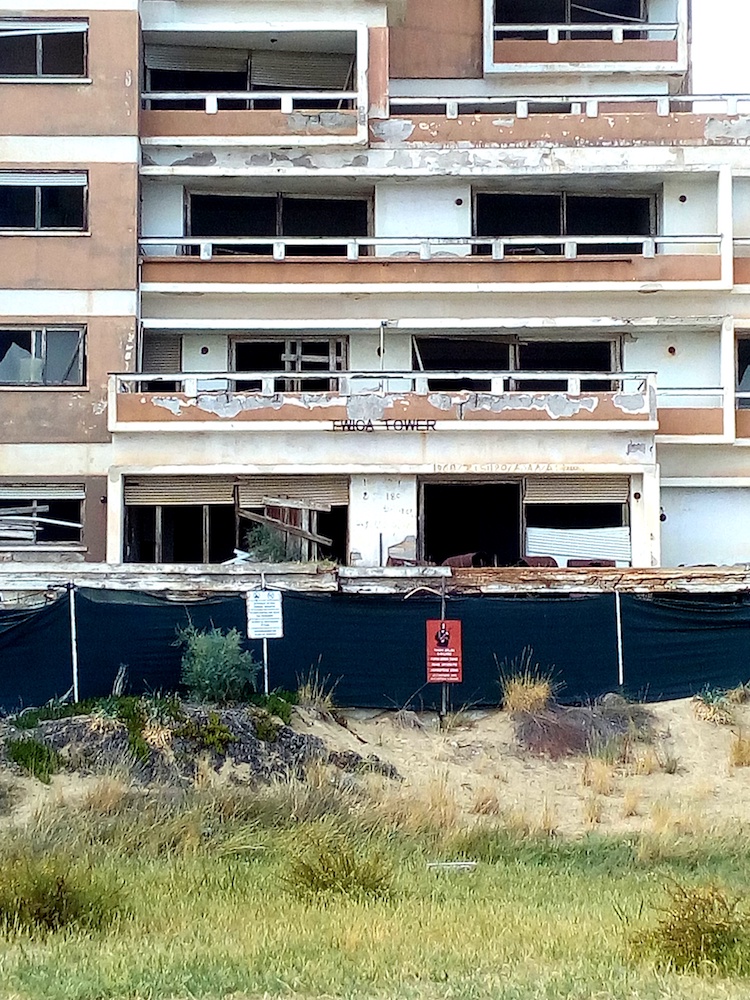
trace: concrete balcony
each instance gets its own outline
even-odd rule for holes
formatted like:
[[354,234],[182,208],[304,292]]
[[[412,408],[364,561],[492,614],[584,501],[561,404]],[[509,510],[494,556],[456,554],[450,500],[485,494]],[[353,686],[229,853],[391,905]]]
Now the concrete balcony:
[[140,133],[144,146],[181,144],[198,145],[235,144],[254,145],[280,144],[287,146],[302,142],[307,146],[367,143],[367,108],[365,99],[356,91],[215,91],[143,92]]
[[[670,388],[660,387],[657,396],[659,439],[663,441],[709,443],[729,440],[734,433],[731,395],[721,387],[706,387],[694,388],[688,387]],[[729,408],[725,405],[729,399]]]
[[638,95],[584,96],[574,94],[559,96],[448,98],[391,97],[390,118],[370,122],[370,139],[373,144],[396,148],[405,145],[447,145],[470,142],[474,146],[531,146],[543,139],[546,144],[563,147],[615,145],[693,146],[734,144],[747,127],[747,116],[750,111],[750,95]]
[[524,23],[505,22],[496,17],[494,0],[485,0],[485,73],[582,74],[637,72],[647,74],[673,74],[686,70],[687,52],[687,4],[680,0],[665,5],[662,20],[649,21],[613,13],[598,21],[591,17],[584,22],[585,13],[581,10],[581,21],[574,20]]
[[555,429],[616,432],[654,432],[657,428],[655,375],[649,373],[475,372],[455,371],[362,372],[310,371],[111,374],[109,381],[109,429],[113,432],[133,432],[217,430],[222,431],[284,431],[289,429],[364,434],[380,432],[428,434],[439,431],[549,431]]
[[212,237],[190,238],[162,236],[141,239],[143,292],[218,291],[241,292],[285,285],[290,292],[364,289],[375,292],[435,290],[436,286],[449,290],[542,291],[643,290],[723,287],[722,252],[726,240],[719,235],[538,237],[530,235],[504,238],[432,237]]

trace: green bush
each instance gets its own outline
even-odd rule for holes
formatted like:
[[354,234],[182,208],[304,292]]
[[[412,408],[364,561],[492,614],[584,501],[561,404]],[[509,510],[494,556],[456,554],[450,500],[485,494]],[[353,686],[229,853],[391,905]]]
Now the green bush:
[[313,839],[291,857],[285,879],[288,886],[299,895],[343,894],[355,897],[372,897],[384,899],[391,895],[393,879],[392,869],[386,858],[367,843],[357,843],[343,836],[331,835],[318,840]]
[[41,858],[18,856],[0,861],[0,930],[7,935],[19,931],[34,934],[42,934],[72,928],[90,930],[106,926],[118,911],[115,893],[91,882],[89,871],[80,872],[71,866],[71,859]]
[[257,561],[267,563],[277,563],[288,561],[285,536],[281,532],[263,524],[258,524],[248,531],[245,536],[245,542],[247,550]]
[[5,743],[9,758],[28,773],[46,784],[50,783],[52,774],[59,770],[61,760],[56,751],[40,741],[30,738],[10,739]]
[[226,725],[221,722],[216,712],[210,712],[207,722],[193,717],[189,719],[175,731],[175,736],[185,738],[193,741],[202,749],[213,751],[220,755],[225,754],[227,748],[230,743],[235,742],[235,737]]
[[264,709],[260,709],[253,713],[252,719],[256,737],[260,740],[266,742],[275,742],[278,736],[280,727],[278,722],[274,719],[268,711]]
[[668,887],[669,902],[661,909],[657,927],[636,939],[636,944],[651,953],[659,964],[681,971],[733,973],[738,971],[750,941],[748,920],[740,911],[740,900],[729,896],[724,890],[713,884],[690,886],[675,884]]
[[271,715],[278,716],[286,726],[291,723],[292,711],[293,706],[297,704],[298,698],[297,693],[279,689],[267,695],[261,694],[255,694],[250,699],[253,705],[266,709]]
[[83,701],[70,703],[51,702],[41,707],[26,709],[10,719],[11,724],[17,729],[26,730],[36,728],[41,721],[56,720],[90,713],[98,704],[97,699],[88,699]]
[[191,623],[188,627],[179,630],[177,644],[184,645],[181,667],[181,680],[192,696],[201,700],[220,702],[245,700],[253,693],[260,666],[251,653],[241,649],[242,636],[235,627],[226,632],[216,627],[200,631]]

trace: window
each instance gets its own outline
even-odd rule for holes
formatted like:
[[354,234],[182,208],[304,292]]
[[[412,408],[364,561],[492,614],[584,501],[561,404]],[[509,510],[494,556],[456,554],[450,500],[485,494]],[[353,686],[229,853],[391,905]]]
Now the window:
[[[477,237],[550,236],[578,237],[593,236],[649,236],[655,233],[655,196],[639,194],[627,195],[604,194],[593,196],[559,192],[554,194],[478,193],[475,199],[475,229]],[[582,244],[578,251],[583,254],[611,254],[639,252],[638,244]],[[516,254],[547,254],[560,255],[563,244],[538,244],[510,246],[506,252]],[[479,247],[476,252],[489,253],[490,247]]]
[[82,510],[84,498],[84,486],[79,484],[43,485],[0,486],[0,546],[25,547],[44,545],[76,544],[82,542]]
[[[300,339],[290,338],[286,339],[262,339],[250,341],[238,340],[233,344],[233,370],[240,372],[324,372],[345,370],[346,342],[343,338]],[[281,392],[299,392],[334,391],[336,387],[335,379],[290,378],[274,380],[274,390]],[[236,381],[237,391],[259,391],[263,387],[260,380]]]
[[69,77],[80,78],[86,75],[86,49],[88,22],[81,20],[58,21],[51,20],[3,19],[0,23],[0,77]]
[[0,171],[0,230],[23,231],[83,231],[86,226],[86,209],[87,175],[83,173],[13,173]]
[[[502,25],[523,24],[581,24],[592,25],[601,23],[614,24],[638,24],[646,21],[644,0],[590,0],[586,3],[575,0],[495,0],[495,22]],[[498,38],[545,40],[546,36],[541,32],[504,31],[498,33]],[[561,33],[561,38],[584,39],[612,39],[610,32],[570,32]],[[628,39],[642,37],[638,31],[629,31],[623,36]]]
[[[362,199],[297,197],[288,195],[256,196],[204,194],[191,194],[189,209],[189,235],[201,237],[241,237],[245,236],[274,237],[349,237],[366,236],[368,231],[368,200]],[[308,245],[301,247],[287,246],[287,252],[308,256],[329,256],[344,255],[347,249],[342,245]],[[272,254],[271,245],[236,245],[214,246],[214,253],[235,254]]]
[[736,403],[738,409],[750,409],[750,338],[746,337],[741,337],[737,339],[737,398]]
[[84,385],[84,329],[80,327],[41,326],[33,328],[0,328],[0,385],[49,386]]

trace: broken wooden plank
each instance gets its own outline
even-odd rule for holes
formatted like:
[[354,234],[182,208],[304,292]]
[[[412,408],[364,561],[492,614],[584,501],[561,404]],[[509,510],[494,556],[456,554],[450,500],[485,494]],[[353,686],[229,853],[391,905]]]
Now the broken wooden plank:
[[319,544],[329,547],[333,545],[332,539],[292,525],[287,524],[279,520],[239,508],[238,512],[239,516],[257,523],[272,527],[283,531],[288,534],[318,543]]
[[0,508],[0,517],[4,517],[8,515],[35,514],[43,514],[49,512],[49,505],[37,505],[35,506],[22,506],[16,507]]
[[0,517],[0,524],[25,525],[47,524],[73,528],[82,529],[83,525],[80,523],[43,517],[27,515],[11,515],[7,516],[3,514]]
[[311,510],[315,511],[330,512],[332,508],[330,503],[305,499],[297,499],[273,497],[262,497],[263,506],[280,507],[286,507],[292,509]]

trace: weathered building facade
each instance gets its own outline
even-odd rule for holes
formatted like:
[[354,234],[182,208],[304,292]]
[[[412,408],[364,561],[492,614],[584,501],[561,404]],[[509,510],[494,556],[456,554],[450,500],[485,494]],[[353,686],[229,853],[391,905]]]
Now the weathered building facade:
[[7,135],[0,139],[0,559],[186,564],[225,562],[257,526],[303,555],[363,567],[454,562],[486,566],[597,564],[643,567],[750,561],[750,183],[750,97],[692,93],[688,0],[292,0],[91,0],[84,10],[67,0],[35,0],[21,11],[6,2],[0,35],[0,96]]

